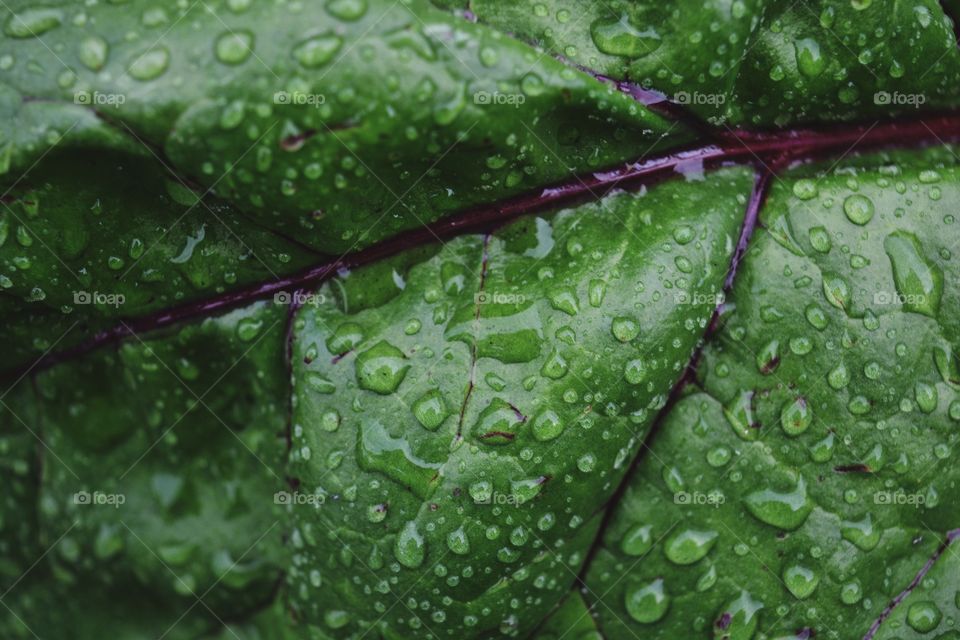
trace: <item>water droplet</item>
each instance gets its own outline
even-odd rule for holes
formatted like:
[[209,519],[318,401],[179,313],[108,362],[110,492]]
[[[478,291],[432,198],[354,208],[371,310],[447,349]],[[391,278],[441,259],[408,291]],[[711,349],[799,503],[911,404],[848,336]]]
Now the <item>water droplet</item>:
[[238,31],[236,32],[227,32],[220,35],[217,40],[215,47],[215,52],[216,56],[221,62],[232,65],[239,64],[246,60],[252,52],[254,39],[252,33],[245,31]]
[[310,68],[317,68],[322,66],[329,62],[342,46],[342,39],[338,36],[331,34],[311,38],[301,43],[295,47],[293,54],[296,60],[305,67]]
[[941,270],[923,257],[920,243],[914,235],[907,232],[899,231],[887,236],[884,241],[884,248],[891,262],[896,288],[899,294],[904,310],[935,317],[938,311],[943,291],[943,275]]
[[668,559],[678,565],[687,565],[695,563],[707,555],[718,539],[718,534],[713,531],[700,531],[691,529],[672,534],[665,543],[664,552]]
[[165,72],[169,63],[169,53],[166,48],[158,47],[142,53],[132,61],[128,70],[131,77],[141,81],[148,81],[157,78]]
[[327,11],[336,18],[346,21],[354,21],[360,19],[365,13],[367,9],[367,5],[366,0],[330,0],[326,6]]
[[576,293],[572,288],[564,287],[551,291],[549,295],[551,306],[555,309],[562,311],[572,316],[576,315],[579,311],[578,300]]
[[785,569],[783,575],[783,580],[788,590],[798,599],[806,599],[814,592],[819,583],[819,577],[811,570],[805,567],[797,565],[792,565]]
[[764,607],[763,603],[753,598],[745,589],[736,599],[730,602],[715,616],[714,629],[714,640],[749,640],[754,637],[759,620],[758,612]]
[[769,488],[752,492],[745,498],[744,502],[747,508],[756,518],[765,523],[778,528],[788,530],[794,530],[802,525],[812,510],[812,505],[808,499],[805,481],[801,475],[792,490],[785,492],[779,491]]
[[237,336],[241,341],[248,342],[254,339],[259,333],[263,326],[263,320],[255,318],[244,318],[237,324]]
[[631,618],[640,623],[649,624],[660,620],[666,613],[670,603],[670,599],[664,588],[664,582],[661,577],[646,585],[627,588],[625,599],[626,609]]
[[874,214],[874,203],[868,198],[860,194],[854,194],[847,197],[843,204],[843,208],[846,215],[850,221],[858,225],[865,225],[871,220]]
[[635,557],[645,555],[653,546],[654,542],[652,534],[652,525],[635,524],[629,528],[621,539],[620,546],[624,554]]
[[5,23],[4,32],[7,36],[14,38],[29,38],[39,36],[59,26],[63,18],[63,13],[59,9],[45,8],[32,8],[11,14]]
[[417,400],[413,405],[412,410],[416,418],[424,428],[433,431],[437,429],[444,421],[450,413],[447,407],[442,394],[438,388],[428,392]]
[[864,551],[869,551],[875,548],[880,540],[881,532],[879,528],[874,525],[872,517],[868,513],[864,518],[858,521],[846,520],[841,523],[841,533],[842,537]]
[[759,426],[754,417],[752,404],[754,395],[753,391],[741,391],[723,410],[724,414],[733,430],[741,439],[749,441],[756,440],[759,435]]
[[624,376],[626,381],[631,384],[636,385],[644,381],[646,374],[646,363],[641,359],[637,358],[627,362],[624,369]]
[[641,30],[635,27],[630,21],[627,13],[623,13],[619,19],[611,20],[605,17],[595,20],[591,25],[591,36],[598,49],[604,53],[612,55],[634,58],[648,55],[660,47],[661,39],[658,33],[651,27],[645,30]]
[[79,47],[78,56],[80,60],[85,66],[94,71],[98,71],[105,65],[108,55],[109,50],[108,43],[102,37],[96,36],[90,36],[81,41]]
[[907,613],[907,622],[911,628],[918,632],[925,633],[932,631],[938,627],[941,621],[942,613],[935,603],[931,601],[919,601],[911,604]]
[[486,444],[499,445],[508,444],[514,440],[525,419],[512,405],[499,398],[494,398],[480,414],[473,428],[473,436]]
[[809,234],[809,239],[812,247],[817,251],[821,253],[828,253],[832,247],[832,242],[828,232],[823,226],[818,226],[810,229]]
[[414,521],[408,521],[398,534],[395,542],[394,551],[395,556],[399,563],[407,568],[414,569],[419,567],[423,562],[425,558],[425,550],[426,544]]
[[362,327],[356,323],[349,322],[339,325],[333,333],[326,339],[326,345],[331,354],[338,355],[343,355],[355,349],[364,340],[364,332]]
[[556,349],[554,349],[541,367],[541,374],[552,379],[560,379],[568,372],[568,365],[566,361]]
[[469,539],[463,526],[462,526],[447,535],[447,544],[450,551],[458,555],[466,555],[470,549]]
[[801,73],[809,77],[815,77],[820,75],[824,70],[826,66],[826,61],[821,53],[819,43],[811,38],[805,38],[795,42],[795,50],[797,65]]
[[565,426],[558,415],[553,411],[549,409],[545,409],[533,420],[532,430],[534,437],[539,441],[548,441],[557,438],[563,431]]
[[792,436],[796,436],[807,430],[811,423],[812,419],[812,411],[809,407],[805,398],[801,397],[797,397],[792,401],[788,402],[782,407],[780,419],[782,428],[787,435]]
[[636,338],[640,332],[640,325],[634,320],[627,317],[617,317],[612,321],[611,330],[615,338],[621,342],[629,342]]
[[387,342],[382,340],[368,350],[358,355],[355,366],[357,381],[360,388],[369,390],[384,395],[394,392],[401,383],[410,367],[403,353],[398,348]]
[[832,305],[846,311],[849,307],[851,299],[851,293],[848,283],[839,275],[828,272],[823,274],[823,289],[826,299]]

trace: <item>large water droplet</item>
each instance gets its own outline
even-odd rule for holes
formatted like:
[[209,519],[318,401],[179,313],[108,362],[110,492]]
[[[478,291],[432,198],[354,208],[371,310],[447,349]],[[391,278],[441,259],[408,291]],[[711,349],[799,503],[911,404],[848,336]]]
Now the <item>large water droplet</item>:
[[7,36],[14,38],[25,38],[36,37],[60,25],[64,16],[59,9],[45,8],[37,8],[25,9],[25,10],[11,14],[5,23],[4,32]]
[[473,433],[475,437],[486,444],[499,445],[508,444],[514,440],[520,427],[525,420],[524,416],[520,415],[514,407],[500,398],[494,398],[480,414],[473,428]]
[[875,548],[879,542],[881,534],[880,529],[874,525],[872,518],[868,513],[864,518],[858,521],[846,520],[841,523],[841,533],[842,537],[864,551],[869,551]]
[[129,73],[131,77],[141,81],[146,81],[154,79],[161,75],[166,71],[169,61],[169,53],[164,47],[158,47],[142,53],[132,61],[129,67]]
[[108,55],[109,48],[107,42],[102,38],[98,36],[90,36],[81,41],[79,47],[78,56],[80,60],[85,66],[94,71],[98,71],[105,65]]
[[426,544],[414,521],[409,521],[398,534],[395,542],[394,551],[396,557],[399,563],[408,568],[414,569],[420,566],[424,562]]
[[648,624],[658,621],[665,615],[669,606],[670,599],[664,588],[664,582],[662,578],[658,578],[649,584],[628,588],[625,597],[625,603],[626,609],[631,618],[641,623]]
[[449,415],[449,411],[444,400],[442,393],[437,389],[426,393],[414,403],[412,410],[416,418],[424,428],[432,431],[437,429]]
[[846,215],[850,221],[858,225],[865,225],[871,220],[874,214],[874,205],[872,201],[864,195],[858,194],[854,194],[847,197],[843,204],[843,208]]
[[727,604],[715,618],[714,629],[714,640],[750,640],[754,636],[759,620],[758,612],[764,607],[763,603],[753,598],[745,589],[739,597]]
[[338,36],[330,34],[319,36],[306,40],[295,47],[293,54],[296,60],[305,67],[310,68],[317,68],[322,66],[329,62],[342,46],[342,39]]
[[919,601],[911,604],[907,613],[907,621],[910,627],[919,632],[924,633],[932,631],[938,627],[942,617],[942,613],[936,604],[931,601]]
[[221,62],[232,65],[241,63],[247,59],[252,52],[254,39],[252,34],[246,31],[238,31],[236,32],[227,32],[220,35],[217,40],[215,47],[215,52],[216,56]]
[[783,576],[783,580],[788,590],[798,599],[804,599],[809,597],[815,590],[819,583],[819,578],[816,573],[805,567],[797,565],[791,565],[784,570]]
[[621,549],[626,555],[633,556],[641,556],[648,552],[653,546],[652,525],[636,524],[628,529],[623,536],[620,543]]
[[394,392],[401,383],[410,367],[403,353],[398,348],[387,342],[382,340],[368,350],[358,355],[355,366],[357,379],[359,387],[385,395]]
[[826,61],[821,53],[819,42],[810,38],[805,38],[795,42],[795,49],[797,65],[801,73],[809,77],[815,77],[821,74],[824,70],[826,66]]
[[623,13],[619,19],[600,18],[591,24],[591,36],[598,49],[603,52],[612,55],[634,58],[648,55],[660,47],[662,41],[660,35],[651,27],[641,31],[631,23],[627,14]]
[[902,304],[905,310],[933,317],[937,315],[943,291],[943,275],[941,269],[923,257],[920,243],[914,235],[908,232],[898,231],[887,236],[884,241],[884,248],[891,262],[895,284]]
[[780,418],[782,427],[785,433],[790,436],[795,436],[800,434],[807,430],[812,420],[812,411],[809,407],[805,398],[801,397],[797,397],[792,401],[787,402],[782,408]]
[[751,492],[744,500],[747,509],[759,520],[772,526],[787,530],[794,530],[802,525],[812,510],[812,505],[808,498],[805,481],[801,475],[792,491],[783,492],[770,488]]
[[707,555],[717,541],[718,535],[715,531],[701,531],[690,529],[673,534],[665,543],[664,552],[668,559],[676,564],[683,565],[693,564]]

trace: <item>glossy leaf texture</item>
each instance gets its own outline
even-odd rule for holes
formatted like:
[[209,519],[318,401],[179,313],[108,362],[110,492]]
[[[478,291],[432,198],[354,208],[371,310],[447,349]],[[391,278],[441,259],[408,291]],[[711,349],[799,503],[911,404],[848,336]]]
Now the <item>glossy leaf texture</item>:
[[216,193],[267,227],[295,236],[313,248],[330,253],[350,251],[471,206],[561,180],[572,171],[599,169],[637,157],[637,149],[655,150],[690,139],[688,132],[598,81],[493,30],[450,17],[424,0],[292,3],[285,5],[221,1],[163,6],[145,2],[93,5],[64,0],[39,7],[22,0],[10,4],[2,31],[3,168],[17,175],[55,144],[90,149],[150,145],[169,169]]
[[4,473],[12,480],[3,513],[3,583],[8,616],[0,624],[4,637],[52,637],[68,629],[73,638],[126,637],[193,637],[224,619],[241,618],[272,600],[288,560],[283,543],[284,528],[274,494],[282,482],[286,401],[282,358],[286,308],[260,302],[249,308],[96,352],[38,375],[32,388],[21,383],[4,401],[4,449],[19,448],[18,466]]
[[[387,262],[326,285],[298,314],[293,325],[294,403],[290,471],[299,490],[292,502],[295,556],[290,578],[291,605],[307,623],[335,628],[341,638],[379,632],[385,637],[432,637],[466,629],[477,638],[499,633],[522,636],[532,630],[569,589],[595,535],[603,502],[613,492],[702,334],[721,288],[751,182],[750,172],[725,169],[698,183],[665,183],[644,194],[613,195],[594,204],[517,222],[490,236],[463,236],[445,244],[435,255],[399,271]],[[356,294],[374,287],[376,300],[356,300]],[[626,232],[613,238],[603,230],[622,224]]]
[[[597,607],[603,633],[615,638],[636,634],[649,638],[701,637],[750,638],[863,637],[930,559],[957,553],[943,544],[956,536],[957,484],[954,462],[960,405],[956,362],[958,279],[952,203],[960,201],[959,173],[953,147],[926,152],[885,154],[796,169],[777,179],[729,298],[720,329],[705,349],[699,381],[669,414],[618,505],[587,577],[588,588],[611,608]],[[957,612],[951,587],[929,579],[879,627],[879,638],[948,638],[928,631],[950,631]],[[914,602],[929,603],[928,621],[920,621]]]
[[0,6],[0,319],[0,638],[316,640],[487,639],[956,640],[960,635],[956,453],[960,415],[960,303],[956,217],[960,196],[960,59],[952,16],[960,15],[956,0],[672,0],[400,0],[204,0],[197,2],[14,0]]
[[792,123],[841,120],[907,113],[957,104],[960,57],[951,19],[936,0],[885,1],[877,0],[827,0],[794,2],[786,0],[709,0],[705,2],[638,0],[473,0],[437,4],[469,9],[480,21],[533,42],[575,64],[653,90],[713,122],[767,127]]

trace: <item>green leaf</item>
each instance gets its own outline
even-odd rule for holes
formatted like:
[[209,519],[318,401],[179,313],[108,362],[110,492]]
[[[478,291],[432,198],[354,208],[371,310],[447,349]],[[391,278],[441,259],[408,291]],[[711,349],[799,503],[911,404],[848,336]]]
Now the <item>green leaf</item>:
[[[729,297],[733,308],[704,352],[699,389],[688,394],[668,414],[616,508],[588,577],[588,599],[598,612],[601,630],[612,637],[676,638],[713,634],[717,637],[796,637],[804,628],[819,636],[862,637],[955,529],[951,453],[954,449],[957,414],[954,383],[942,373],[952,370],[953,347],[960,339],[956,318],[958,299],[951,285],[960,275],[952,261],[953,218],[938,207],[960,200],[960,170],[955,159],[937,150],[925,153],[896,153],[796,169],[777,179]],[[900,603],[882,629],[886,637],[922,637],[892,626],[913,605]],[[940,602],[954,591],[927,581],[923,591]],[[840,306],[827,281],[842,283],[844,303]],[[653,584],[663,593],[660,600],[640,595]],[[639,527],[651,543],[634,544]]]
[[668,99],[716,122],[767,126],[801,122],[840,120],[908,113],[957,105],[960,56],[950,20],[939,3],[933,0],[888,3],[874,0],[828,0],[816,3],[749,0],[710,0],[689,8],[682,3],[639,0],[520,0],[472,0],[468,6],[481,22],[517,35],[577,64],[615,78],[627,80],[664,94]]
[[[344,3],[304,3],[278,8],[260,3],[217,2],[169,8],[139,1],[119,7],[106,4],[81,9],[61,0],[56,22],[38,21],[44,33],[29,38],[34,8],[8,13],[0,53],[10,57],[2,82],[9,86],[3,108],[11,174],[16,175],[58,141],[111,148],[144,142],[155,148],[173,170],[212,190],[268,228],[295,235],[307,245],[332,254],[352,250],[488,200],[491,194],[517,194],[564,179],[571,172],[604,168],[636,157],[638,149],[654,150],[690,139],[685,127],[665,121],[625,95],[489,29],[452,18],[422,0],[400,3],[378,0]],[[75,103],[55,108],[56,118],[42,117],[22,99]],[[90,123],[90,108],[105,124]],[[47,73],[33,73],[32,64],[42,64]]]
[[955,227],[960,181],[958,91],[956,0],[713,1],[425,0],[213,0],[173,3],[10,0],[0,15],[0,436],[0,637],[148,640],[520,639],[957,640],[957,510],[953,459],[960,416],[960,300]]
[[[610,496],[692,352],[712,312],[733,247],[750,176],[741,170],[724,170],[696,184],[667,183],[641,195],[614,195],[597,203],[517,222],[491,236],[465,236],[450,241],[434,256],[395,275],[404,285],[376,306],[349,311],[330,303],[334,290],[368,285],[361,270],[321,289],[315,303],[304,305],[294,322],[293,354],[294,406],[290,470],[301,491],[293,509],[299,561],[290,575],[291,603],[301,618],[320,626],[332,616],[340,633],[359,636],[375,628],[387,638],[466,628],[473,633],[528,633],[568,590],[600,523],[597,508]],[[620,223],[627,231],[614,237],[604,231]],[[522,612],[511,609],[513,599],[528,601]],[[413,612],[408,601],[429,603]]]

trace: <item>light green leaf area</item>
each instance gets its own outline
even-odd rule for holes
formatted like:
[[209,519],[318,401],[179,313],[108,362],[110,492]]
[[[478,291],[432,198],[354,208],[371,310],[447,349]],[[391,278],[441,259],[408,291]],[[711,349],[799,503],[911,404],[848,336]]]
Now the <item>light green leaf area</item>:
[[[305,621],[336,628],[340,637],[359,637],[376,629],[386,637],[426,637],[462,627],[478,637],[499,633],[521,636],[532,630],[568,590],[599,526],[602,505],[613,493],[677,377],[681,374],[712,313],[736,238],[751,178],[743,170],[723,170],[698,183],[666,183],[643,194],[623,194],[545,217],[527,218],[489,236],[464,236],[448,242],[430,259],[377,279],[389,291],[375,305],[347,307],[353,286],[370,286],[361,270],[323,288],[294,320],[294,406],[290,474],[298,480],[300,500],[293,505],[295,558],[290,577],[291,605]],[[622,224],[627,231],[614,236],[604,230]]]
[[[956,323],[958,295],[950,203],[960,201],[957,161],[943,149],[924,153],[882,155],[796,169],[777,179],[733,288],[720,332],[706,346],[698,383],[666,417],[618,506],[587,578],[588,591],[610,607],[596,606],[602,632],[612,637],[751,637],[792,638],[806,628],[820,637],[862,637],[889,604],[908,585],[956,526],[954,453],[960,408],[954,346],[960,337]],[[952,594],[939,630],[949,630],[955,615],[952,591],[927,579],[924,591]],[[885,637],[948,637],[887,630],[902,616],[901,606],[881,629]]]

